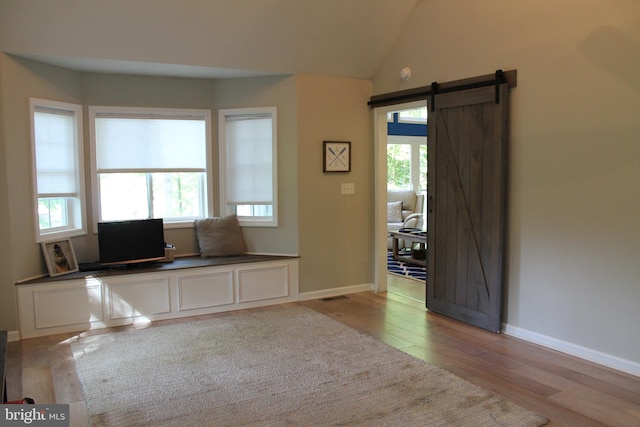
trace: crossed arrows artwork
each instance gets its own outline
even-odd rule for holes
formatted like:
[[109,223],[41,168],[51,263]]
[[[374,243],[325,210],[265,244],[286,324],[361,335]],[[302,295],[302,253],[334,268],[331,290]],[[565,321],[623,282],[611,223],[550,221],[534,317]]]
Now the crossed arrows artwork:
[[345,147],[344,147],[336,154],[332,147],[328,147],[329,152],[335,157],[329,162],[329,166],[334,166],[338,165],[335,163],[339,162],[342,166],[346,167],[347,165],[344,160],[343,154],[344,154],[347,148]]

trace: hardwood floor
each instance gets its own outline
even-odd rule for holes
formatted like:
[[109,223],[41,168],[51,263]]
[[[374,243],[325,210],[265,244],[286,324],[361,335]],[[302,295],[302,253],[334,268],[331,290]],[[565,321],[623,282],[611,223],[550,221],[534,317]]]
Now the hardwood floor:
[[[448,370],[476,384],[494,391],[529,409],[545,414],[551,421],[550,426],[640,426],[640,378],[619,372],[514,338],[481,330],[426,311],[423,303],[394,284],[388,292],[378,294],[366,292],[339,297],[296,303],[309,307],[345,324],[362,331],[389,345]],[[87,426],[86,409],[67,339],[78,334],[65,334],[8,343],[8,387],[9,399],[18,399],[27,396],[35,398],[37,403],[70,403],[72,426]],[[86,332],[81,335],[106,333],[125,329],[151,327],[168,323],[193,321],[195,317],[143,325]],[[197,318],[235,315],[239,311]]]
[[397,275],[387,274],[387,289],[388,293],[406,297],[420,302],[424,305],[426,298],[426,284],[423,282],[402,277]]

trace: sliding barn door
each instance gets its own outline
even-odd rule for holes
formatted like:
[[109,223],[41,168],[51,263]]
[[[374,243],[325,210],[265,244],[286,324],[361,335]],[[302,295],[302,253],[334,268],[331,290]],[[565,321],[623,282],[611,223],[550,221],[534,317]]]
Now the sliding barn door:
[[428,252],[427,309],[495,332],[500,331],[503,279],[503,246],[505,222],[505,208],[508,89],[506,83],[497,87],[487,87],[435,95],[428,118]]

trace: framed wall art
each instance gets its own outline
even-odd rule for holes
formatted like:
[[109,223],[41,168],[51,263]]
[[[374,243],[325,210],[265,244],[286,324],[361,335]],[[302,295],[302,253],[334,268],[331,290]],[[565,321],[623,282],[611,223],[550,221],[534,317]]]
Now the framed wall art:
[[351,142],[347,141],[323,141],[323,172],[350,172],[351,168]]
[[46,263],[50,277],[53,277],[79,271],[79,267],[75,255],[70,238],[58,241],[42,242],[41,244]]

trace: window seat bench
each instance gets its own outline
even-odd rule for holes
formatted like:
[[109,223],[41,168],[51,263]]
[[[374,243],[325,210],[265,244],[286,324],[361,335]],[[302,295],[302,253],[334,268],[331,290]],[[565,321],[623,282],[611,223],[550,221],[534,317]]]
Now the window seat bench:
[[38,278],[17,283],[20,339],[159,320],[199,315],[298,301],[298,256],[248,255],[207,258],[197,256],[176,258],[173,262],[152,264],[133,268],[75,272],[62,276]]

